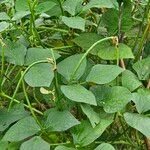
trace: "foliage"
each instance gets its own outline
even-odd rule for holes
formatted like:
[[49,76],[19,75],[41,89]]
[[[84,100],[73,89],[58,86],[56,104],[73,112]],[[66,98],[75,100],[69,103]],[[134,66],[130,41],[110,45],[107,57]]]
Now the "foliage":
[[149,149],[150,145],[150,53],[149,47],[150,41],[149,37],[150,25],[150,0],[50,0],[1,0],[0,3],[0,94],[0,150],[51,150],[115,150],[126,149],[131,150],[135,149],[140,150]]

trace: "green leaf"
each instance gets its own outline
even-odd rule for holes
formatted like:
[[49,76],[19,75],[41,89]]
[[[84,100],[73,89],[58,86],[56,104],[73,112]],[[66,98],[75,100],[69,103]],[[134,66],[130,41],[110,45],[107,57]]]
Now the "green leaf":
[[85,30],[85,20],[82,18],[78,16],[74,17],[68,17],[64,16],[63,15],[62,20],[64,23],[65,24],[69,27],[75,29],[79,29],[83,31]]
[[132,2],[127,0],[125,0],[124,3],[122,10],[123,9],[122,19],[121,32],[130,32],[132,27],[133,27],[134,23],[132,17],[132,9],[133,5],[132,7]]
[[[78,63],[81,59],[83,55],[84,54],[76,54],[74,55],[73,55],[67,58],[60,62],[57,66],[58,71],[61,75],[65,77],[67,81],[69,81],[71,77],[71,76],[75,69]],[[83,74],[85,70],[86,66],[86,58],[85,58],[79,68],[75,75],[74,80],[78,80]]]
[[63,9],[69,13],[73,16],[76,14],[77,7],[80,1],[81,3],[81,0],[80,0],[66,0],[63,4]]
[[149,57],[150,55],[149,46],[150,48],[150,41],[148,40],[145,44],[143,50],[143,55],[142,53],[143,58]]
[[[76,38],[73,40],[76,44],[86,51],[87,50],[96,42],[102,38],[100,35],[93,33],[84,33],[82,34],[81,34]],[[102,44],[97,44],[90,53],[96,55],[97,55],[99,50],[100,50],[100,45]]]
[[40,128],[36,122],[33,118],[34,117],[28,116],[30,117],[27,117],[23,119],[22,119],[12,126],[10,128],[6,133],[3,138],[2,140],[5,141],[9,141],[11,142],[16,141],[20,141],[37,133],[40,131]]
[[[62,14],[61,9],[59,4],[58,4],[55,6],[47,12],[48,15],[53,16],[60,17]],[[55,2],[59,3],[58,2],[58,1],[55,0]]]
[[[110,9],[105,13],[103,14],[102,19],[103,23],[105,26],[107,30],[110,35],[117,33],[118,27],[118,14],[119,14],[118,10],[114,9]],[[113,16],[113,20],[112,18]]]
[[3,21],[10,20],[10,17],[5,13],[7,12],[0,12],[0,21],[3,20]]
[[[5,44],[6,42],[6,47],[4,49],[4,54],[6,58],[6,59],[8,62],[13,64],[22,66],[24,63],[24,59],[26,54],[26,50],[27,50],[25,46],[18,41],[19,42],[6,41]],[[2,48],[0,45],[0,53],[1,55]]]
[[2,32],[8,28],[9,27],[9,23],[8,23],[4,21],[2,22],[0,22],[0,32]]
[[6,141],[0,141],[0,150],[7,150],[8,146],[8,142]]
[[86,104],[82,104],[81,106],[82,110],[84,113],[88,118],[93,128],[100,122],[100,118],[98,113],[95,112],[91,106]]
[[126,104],[132,100],[132,95],[131,93],[127,88],[119,86],[116,86],[112,87],[108,94],[106,96],[103,101],[103,105],[105,112],[110,113],[114,113],[119,111],[123,109],[126,105]]
[[89,122],[85,121],[84,121],[79,125],[74,128],[72,132],[74,140],[74,143],[80,145],[82,147],[89,145],[91,143],[99,137],[101,136],[101,135],[106,129],[113,121],[113,120],[100,119],[102,120],[100,122],[94,129]]
[[116,6],[117,6],[117,1],[115,0],[93,0],[91,1],[86,5],[83,7],[84,12],[85,11],[89,9],[94,7],[97,8],[112,8]]
[[108,60],[124,59],[130,58],[134,58],[134,56],[132,52],[131,48],[126,45],[122,43],[119,44],[118,48],[119,52],[118,53],[116,49],[113,45],[112,47],[108,42],[106,42],[102,44],[99,49],[100,49],[98,53],[98,56],[103,59]]
[[149,110],[150,110],[150,91],[145,89],[139,89],[137,93],[133,93],[133,99],[132,99],[136,106],[137,110],[139,113],[143,113]]
[[[114,8],[110,9],[103,14],[102,18],[102,22],[105,27],[106,27],[109,34],[109,35],[113,35],[117,33],[118,29],[119,16],[118,18],[119,10],[117,9],[112,9]],[[124,33],[127,32],[129,32],[133,25],[132,13],[131,14],[132,10],[132,5],[131,1],[124,1],[122,7],[123,12],[122,10],[121,23],[121,27],[120,31]]]
[[138,87],[142,85],[142,83],[140,82],[135,74],[128,70],[125,70],[122,74],[122,86],[123,86],[127,88],[131,91],[133,91],[138,88]]
[[133,68],[136,72],[140,80],[145,80],[149,79],[150,75],[150,57],[149,57],[147,58],[146,58],[137,62],[133,65]]
[[106,100],[108,96],[107,96],[111,89],[111,87],[104,85],[94,85],[96,86],[92,86],[90,89],[94,95],[95,95],[98,106],[103,106],[103,101],[105,98]]
[[16,0],[15,5],[16,12],[17,11],[25,11],[29,10],[29,8],[28,1],[26,0]]
[[52,8],[56,5],[56,3],[52,1],[47,1],[43,2],[37,5],[37,7],[35,9],[36,13],[40,13],[38,14],[46,12]]
[[21,19],[26,16],[30,14],[30,11],[18,11],[20,12],[16,12],[13,17],[12,20],[12,21],[16,21]]
[[53,66],[49,63],[39,63],[41,64],[37,64],[31,67],[27,73],[25,74],[24,78],[27,84],[31,86],[32,87],[49,87],[54,77]]
[[50,144],[44,141],[41,137],[37,136],[36,136],[31,139],[25,142],[21,145],[20,150],[38,150],[36,149],[43,150],[50,150]]
[[[48,49],[40,48],[36,47],[38,48],[29,48],[27,51],[25,62],[25,65],[29,65],[37,61],[44,60],[46,60],[48,58],[53,59],[52,52],[52,50],[47,48]],[[58,59],[60,56],[58,53],[54,52],[55,59]]]
[[100,144],[98,147],[97,147],[93,150],[115,150],[115,149],[111,144],[105,143]]
[[20,148],[21,142],[11,142],[10,144],[9,142],[8,149],[9,150],[18,150]]
[[9,127],[9,125],[10,125],[15,122],[23,118],[28,116],[28,114],[24,109],[23,105],[15,105],[13,108],[8,111],[9,110],[2,108],[4,109],[0,109],[0,131],[4,131],[5,129]]
[[44,117],[46,118],[44,122],[44,124],[45,128],[49,130],[50,131],[63,131],[67,130],[72,127],[79,124],[80,123],[70,112],[66,110],[62,111],[58,111],[54,108],[50,109],[44,113]]
[[63,146],[58,146],[53,150],[77,150],[74,148]]
[[98,64],[94,66],[89,74],[86,79],[87,82],[93,82],[99,84],[104,84],[108,83],[112,81],[122,72],[123,72],[123,69],[115,65],[106,65]]
[[65,96],[69,99],[76,102],[85,103],[93,105],[97,105],[94,94],[93,93],[82,86],[80,85],[62,85],[61,88],[62,91]]
[[143,115],[138,114],[134,113],[125,113],[124,116],[126,122],[132,127],[139,131],[147,137],[150,138],[150,118]]
[[81,82],[85,82],[86,77],[87,77],[91,70],[93,66],[94,65],[95,65],[94,61],[93,61],[90,59],[87,60],[87,61],[85,70],[83,75],[81,76],[80,81]]

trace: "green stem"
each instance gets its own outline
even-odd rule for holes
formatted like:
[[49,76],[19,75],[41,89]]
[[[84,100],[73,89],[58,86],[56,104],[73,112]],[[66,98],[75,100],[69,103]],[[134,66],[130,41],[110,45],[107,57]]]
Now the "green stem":
[[139,136],[139,132],[136,130],[135,129],[135,134],[137,142],[137,143],[140,147],[141,143],[140,141],[141,141]]
[[21,76],[15,89],[14,93],[12,97],[12,99],[9,105],[8,110],[11,108],[13,101],[13,100],[15,97],[19,89],[21,83],[24,77],[24,76],[30,68],[37,64],[41,63],[48,62],[48,60],[40,60],[42,61],[38,61],[33,63],[27,67],[25,71],[24,71],[22,76]]
[[134,47],[133,45],[133,50],[134,52],[137,45],[140,34],[141,33],[144,22],[146,16],[150,6],[150,0],[149,0],[148,4],[145,6],[145,10],[144,13],[140,26],[137,36],[135,40]]
[[[119,144],[123,144],[133,146],[131,143],[124,141],[117,141],[111,142],[113,141],[107,141],[107,143],[113,144],[117,144],[115,145]],[[104,143],[104,141],[96,141],[95,144],[99,144]]]
[[117,65],[118,67],[119,65],[119,50],[118,46],[115,46],[116,52]]
[[78,63],[72,74],[69,82],[71,82],[74,78],[74,77],[78,70],[83,61],[92,49],[98,44],[111,39],[116,38],[114,37],[107,37],[102,39],[101,39],[93,44],[84,54]]
[[[10,100],[12,100],[17,103],[18,103],[18,104],[22,102],[18,101],[20,100],[14,99],[8,95],[2,92],[0,93],[0,97],[2,97],[6,98]],[[41,115],[42,115],[44,114],[40,111],[34,108],[32,108],[33,111]],[[27,108],[29,108],[29,106],[25,104],[22,104]]]
[[54,50],[51,50],[53,59],[53,64],[54,62],[53,66],[54,64],[53,68],[54,67],[53,71],[54,69],[54,75],[55,83],[54,81],[55,86],[55,90],[57,101],[56,102],[58,109],[61,109],[62,108],[60,102],[60,88],[58,82],[57,70],[57,66],[55,57],[53,51]]
[[[29,109],[33,117],[39,126],[40,126],[41,130],[43,130],[43,128],[41,124],[36,116],[32,107],[29,99],[26,91],[24,81],[22,80],[23,93],[24,93],[26,100],[27,103],[29,107]],[[21,77],[23,74],[23,72],[21,72]]]
[[4,50],[5,44],[2,39],[1,34],[0,36],[0,43],[2,46],[1,50],[2,48],[1,53],[1,64],[2,62],[1,67],[1,76],[0,81],[1,79],[0,84],[1,84],[0,87],[1,85],[0,89],[2,92],[2,79],[4,76],[4,72],[5,58],[5,48]]
[[70,144],[70,142],[65,142],[67,143],[58,143],[50,144],[51,146],[64,145]]
[[[6,70],[5,75],[7,75],[8,79],[15,68],[17,66],[14,65],[8,73],[8,70]],[[3,86],[7,78],[3,78],[1,86]],[[8,68],[9,70],[9,67]]]
[[65,46],[57,47],[51,48],[54,50],[65,49],[74,47],[74,45],[70,45],[72,46]]
[[28,5],[31,13],[30,22],[30,33],[34,32],[33,31],[33,27],[35,26],[35,22],[34,9],[35,4],[36,0],[33,2],[33,3],[32,5],[30,0],[28,0]]
[[54,73],[55,77],[54,75],[55,82],[55,86],[56,100],[56,105],[59,110],[63,108],[62,107],[60,101],[60,88],[58,82],[57,72],[55,70]]
[[140,57],[143,49],[143,45],[145,44],[145,41],[147,37],[149,31],[150,23],[149,15],[150,15],[149,11],[150,9],[150,0],[149,0],[146,6],[145,7],[144,15],[143,16],[139,31],[135,41],[134,48],[133,46],[133,51],[135,51],[136,46],[138,42],[138,39],[142,29],[145,18],[149,19],[148,20],[148,22],[145,29],[141,40],[139,44],[139,45],[135,59],[135,61],[139,60]]
[[149,19],[145,29],[141,40],[139,44],[139,49],[138,47],[137,53],[135,59],[135,61],[138,61],[140,57],[143,50],[143,47],[145,43],[147,36],[149,33],[150,23],[150,19]]
[[31,6],[31,2],[32,1],[28,0],[28,3],[31,14],[30,21],[30,34],[32,35],[33,34],[37,39],[41,45],[43,45],[41,41],[40,37],[36,29],[35,22],[35,16],[34,9],[37,2],[37,0],[34,1],[32,5]]
[[[41,27],[37,27],[37,29],[41,30],[39,29],[44,30],[56,31],[68,34],[70,32],[68,30],[60,29],[61,28],[48,27],[43,26]],[[78,33],[74,33],[74,35],[79,36],[79,34]]]
[[129,143],[130,143],[134,146],[137,147],[135,145],[130,138],[126,131],[125,127],[124,126],[124,122],[121,116],[119,115],[118,117],[123,130],[126,137]]
[[4,65],[5,61],[4,52],[4,46],[2,46],[1,57],[2,57],[1,61],[2,59],[1,72],[1,76],[5,75],[4,74]]
[[[133,52],[135,52],[138,44],[140,35],[142,31],[145,19],[147,16],[148,12],[150,8],[150,0],[149,0],[146,6],[145,5],[145,9],[143,17],[141,22],[139,26],[140,26],[138,32],[137,36],[136,36],[134,44],[132,50],[133,48]],[[131,58],[130,60],[128,60],[127,66],[128,68],[131,62]],[[134,60],[139,59],[137,58],[141,56],[139,56],[135,56],[138,57]],[[137,51],[137,55],[140,55],[138,53]]]

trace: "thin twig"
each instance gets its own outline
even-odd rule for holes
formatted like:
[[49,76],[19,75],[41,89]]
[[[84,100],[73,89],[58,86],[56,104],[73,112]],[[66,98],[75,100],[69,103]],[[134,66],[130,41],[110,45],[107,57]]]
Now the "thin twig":
[[[119,6],[119,10],[118,19],[118,42],[121,43],[123,42],[123,39],[121,31],[122,22],[122,18],[123,12],[122,14],[123,10],[123,6],[124,4],[122,1]],[[124,60],[122,59],[120,59],[120,65],[123,69],[127,68],[125,66]]]

